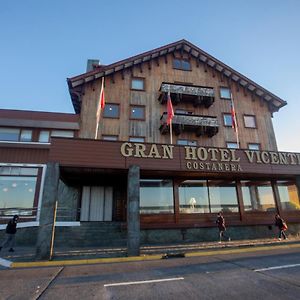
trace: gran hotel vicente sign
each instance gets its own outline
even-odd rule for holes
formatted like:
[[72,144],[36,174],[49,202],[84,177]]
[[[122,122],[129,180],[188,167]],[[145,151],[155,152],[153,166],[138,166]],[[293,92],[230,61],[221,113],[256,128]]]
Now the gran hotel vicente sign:
[[295,174],[300,174],[300,153],[250,150],[248,149],[232,149],[205,147],[168,145],[162,144],[147,144],[126,142],[121,144],[120,151],[122,156],[126,158],[145,159],[154,159],[159,161],[162,169],[165,161],[176,160],[180,160],[181,170],[212,172],[254,172],[271,171]]

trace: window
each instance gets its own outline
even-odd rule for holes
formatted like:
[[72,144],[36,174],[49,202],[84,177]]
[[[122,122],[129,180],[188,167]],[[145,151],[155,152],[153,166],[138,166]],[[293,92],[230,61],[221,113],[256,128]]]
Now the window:
[[239,145],[235,142],[228,142],[226,143],[227,147],[227,148],[232,149],[239,149]]
[[130,109],[130,119],[143,120],[145,119],[145,107],[143,106],[131,106]]
[[106,118],[119,118],[119,104],[114,104],[106,103],[104,109],[103,117],[104,116]]
[[178,145],[184,145],[195,146],[197,145],[197,141],[193,141],[184,139],[178,139],[177,142]]
[[145,138],[143,137],[129,137],[129,141],[131,142],[144,143],[145,142]]
[[44,131],[40,131],[39,135],[39,139],[38,141],[42,143],[47,143],[49,142],[50,132],[48,131],[42,130]]
[[144,179],[140,181],[140,214],[149,214],[170,213],[174,213],[173,183],[172,180],[158,179]]
[[190,71],[191,69],[191,65],[189,61],[187,60],[179,59],[175,58],[173,61],[173,67],[174,69],[178,69],[186,71]]
[[242,191],[244,206],[244,211],[275,211],[275,202],[272,189],[271,182],[269,181],[241,181],[242,187]]
[[209,201],[207,184],[207,180],[186,180],[180,184],[179,189],[179,207],[180,213],[210,213],[209,205]]
[[231,90],[229,88],[225,87],[220,87],[220,98],[223,99],[231,99]]
[[244,123],[246,128],[256,128],[256,120],[255,116],[251,115],[244,115]]
[[32,140],[32,130],[21,130],[20,141],[23,142],[31,142]]
[[51,137],[74,137],[74,133],[73,131],[63,130],[52,130],[51,133]]
[[297,188],[294,182],[288,181],[277,181],[277,184],[279,192],[281,206],[283,210],[290,210],[288,211],[295,210],[300,210],[300,204],[298,192]]
[[25,218],[31,217],[36,214],[37,200],[36,189],[38,170],[38,168],[12,167],[2,166],[0,169],[0,215],[5,217],[10,216],[17,214]]
[[31,142],[32,140],[32,130],[21,129],[15,128],[0,128],[0,141],[6,141],[25,142]]
[[102,135],[102,139],[108,141],[117,141],[118,140],[118,136],[114,135]]
[[208,181],[211,213],[215,213],[220,212],[220,211],[225,212],[238,212],[238,203],[237,196],[236,185],[234,181],[223,181],[219,180],[213,181],[214,180]]
[[134,90],[145,90],[144,78],[132,78],[131,83],[131,89]]
[[224,113],[223,116],[224,126],[228,126],[232,127],[232,115],[227,113]]
[[249,143],[248,145],[248,149],[253,150],[260,150],[260,144],[256,143]]

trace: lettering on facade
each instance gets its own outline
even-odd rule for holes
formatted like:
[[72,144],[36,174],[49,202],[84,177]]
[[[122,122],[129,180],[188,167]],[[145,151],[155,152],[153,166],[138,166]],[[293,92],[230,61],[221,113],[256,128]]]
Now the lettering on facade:
[[[241,165],[241,158],[237,153],[244,153],[247,163],[254,164],[290,165],[300,165],[300,153],[291,153],[268,151],[246,150],[215,148],[198,147],[190,146],[184,146],[184,164],[187,170],[218,171],[239,172],[243,171]],[[174,159],[173,153],[174,145],[160,145],[154,144],[148,145],[141,143],[134,143],[126,142],[121,145],[121,154],[125,157],[147,158],[164,159]]]

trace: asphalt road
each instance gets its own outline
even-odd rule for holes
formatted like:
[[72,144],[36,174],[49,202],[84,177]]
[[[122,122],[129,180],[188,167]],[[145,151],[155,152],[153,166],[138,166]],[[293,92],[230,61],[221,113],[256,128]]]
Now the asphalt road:
[[289,249],[247,253],[231,254],[203,257],[177,258],[152,261],[75,266],[34,268],[28,269],[9,269],[0,271],[0,299],[73,299],[82,299],[86,300],[93,299],[173,299],[216,299],[220,300],[235,299],[275,300],[300,299],[300,249]]

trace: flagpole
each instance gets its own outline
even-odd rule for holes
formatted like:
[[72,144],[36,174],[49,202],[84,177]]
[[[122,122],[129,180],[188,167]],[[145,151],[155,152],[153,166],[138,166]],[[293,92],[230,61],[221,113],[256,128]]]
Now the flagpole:
[[172,120],[170,120],[170,126],[169,124],[170,128],[170,144],[172,144]]
[[235,131],[237,144],[238,148],[240,148],[239,141],[238,127],[236,115],[234,103],[233,96],[231,92],[231,98],[232,106],[234,114],[234,118],[235,128],[234,126]]

